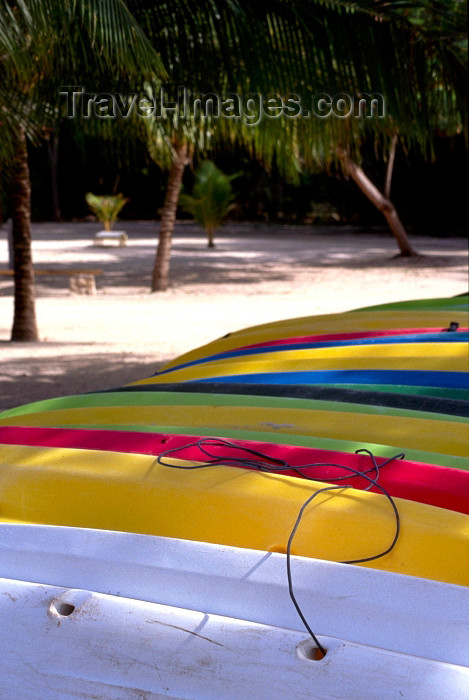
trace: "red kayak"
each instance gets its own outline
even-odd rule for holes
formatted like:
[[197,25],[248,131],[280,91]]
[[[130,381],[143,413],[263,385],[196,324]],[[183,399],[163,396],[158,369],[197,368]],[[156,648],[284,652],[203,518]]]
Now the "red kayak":
[[296,477],[344,484],[378,493],[385,491],[391,496],[401,498],[469,514],[469,471],[405,460],[401,454],[391,458],[376,457],[365,451],[350,453],[254,441],[236,440],[189,435],[140,432],[134,431],[94,430],[42,427],[0,427],[0,444],[60,448],[100,450],[118,452],[157,455],[162,465],[170,457],[184,460],[254,469]]

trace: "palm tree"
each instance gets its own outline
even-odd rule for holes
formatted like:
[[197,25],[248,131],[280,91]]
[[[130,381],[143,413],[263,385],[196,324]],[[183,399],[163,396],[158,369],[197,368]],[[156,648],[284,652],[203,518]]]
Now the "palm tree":
[[129,200],[120,193],[116,195],[107,195],[101,196],[88,192],[85,196],[86,202],[93,213],[95,214],[99,221],[103,223],[105,231],[110,231],[117,220],[120,212],[125,205]]
[[[385,98],[386,108],[382,118],[348,118],[336,117],[309,119],[279,120],[291,150],[295,149],[299,168],[309,171],[339,163],[345,175],[353,180],[385,217],[403,257],[416,254],[389,195],[394,155],[399,142],[406,152],[417,147],[431,158],[434,134],[442,129],[454,134],[467,122],[467,108],[464,99],[467,76],[467,57],[464,51],[465,24],[462,3],[452,0],[444,4],[416,2],[404,9],[399,2],[360,0],[356,3],[334,2],[324,7],[313,0],[293,2],[285,0],[280,4],[285,7],[294,5],[295,14],[282,18],[294,33],[303,58],[299,62],[297,90],[312,105],[317,94],[326,93],[345,97],[379,93]],[[361,145],[371,139],[388,164],[386,184],[382,192],[367,176],[361,164]],[[288,154],[288,143],[279,160],[288,171],[284,153]],[[265,142],[270,140],[260,133],[256,136]],[[324,90],[324,76],[329,88]]]
[[238,176],[238,174],[229,176],[224,173],[210,160],[205,160],[200,165],[195,174],[195,183],[192,196],[184,193],[180,197],[180,203],[184,210],[193,215],[196,222],[205,228],[208,240],[208,247],[214,248],[214,232],[233,207],[234,196],[230,182]]
[[[136,15],[160,54],[169,74],[169,80],[162,85],[166,105],[179,96],[179,87],[183,87],[191,96],[208,94],[221,95],[229,89],[241,91],[247,88],[248,75],[254,85],[266,84],[266,80],[260,81],[261,63],[259,59],[261,52],[255,49],[257,41],[254,28],[250,27],[246,16],[252,12],[247,0],[225,0],[215,3],[211,0],[201,0],[195,5],[186,0],[159,4],[150,0],[140,5]],[[146,140],[150,155],[159,166],[169,171],[165,200],[162,210],[158,244],[152,274],[152,291],[165,291],[168,287],[172,239],[183,176],[186,166],[191,163],[195,152],[203,157],[216,141],[223,143],[234,135],[238,125],[229,128],[202,113],[185,115],[178,109],[162,109],[162,114],[145,120]],[[160,93],[150,85],[146,87],[150,99],[158,101]]]
[[[364,88],[373,93],[377,86],[386,98],[386,115],[381,119],[369,120],[365,118],[337,120],[335,134],[330,133],[330,124],[303,122],[295,135],[303,148],[309,142],[316,142],[316,149],[305,149],[304,161],[306,166],[313,167],[318,157],[317,146],[326,165],[335,161],[340,164],[345,175],[351,178],[384,216],[397,243],[401,256],[411,257],[416,254],[391,199],[391,181],[395,152],[399,143],[406,152],[413,148],[421,148],[428,158],[432,156],[434,134],[443,130],[454,134],[467,124],[467,108],[464,97],[467,80],[467,43],[464,51],[465,22],[463,4],[456,0],[440,3],[415,2],[405,8],[397,2],[370,2],[361,0],[355,6],[359,11],[357,30],[354,47],[352,28],[345,25],[341,48],[345,53],[353,52],[358,59],[354,71],[349,74],[348,82],[350,93],[359,94]],[[388,165],[385,184],[382,191],[371,181],[360,164],[360,146],[363,140],[372,137],[376,150],[381,152]],[[374,26],[367,21],[367,17],[373,19]],[[337,61],[343,60],[340,52]]]
[[30,186],[26,137],[24,130],[20,127],[17,134],[15,155],[12,167],[12,223],[15,300],[14,319],[11,337],[12,341],[35,341],[39,339],[36,319],[34,297],[34,276],[31,249],[31,221]]
[[37,140],[44,126],[53,124],[60,95],[60,86],[68,84],[85,84],[87,78],[98,80],[105,76],[109,85],[119,80],[127,83],[134,76],[163,74],[161,61],[122,0],[87,0],[83,2],[62,2],[55,0],[39,0],[33,3],[17,3],[13,5],[5,1],[0,5],[0,112],[3,129],[0,151],[0,161],[5,166],[13,163],[10,180],[15,291],[14,319],[11,340],[32,341],[39,340],[35,313],[34,280],[31,246],[30,205],[30,187],[27,160],[27,137]]

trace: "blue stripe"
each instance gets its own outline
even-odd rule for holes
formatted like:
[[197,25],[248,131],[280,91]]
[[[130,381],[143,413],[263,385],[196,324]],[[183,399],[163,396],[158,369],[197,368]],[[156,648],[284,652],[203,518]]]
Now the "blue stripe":
[[205,378],[191,381],[199,383],[212,382],[221,382],[256,384],[304,384],[308,385],[333,383],[344,384],[385,384],[407,386],[420,386],[454,388],[469,388],[468,374],[463,372],[397,370],[327,370],[325,371],[303,371],[247,374]]
[[156,374],[161,375],[191,366],[202,364],[212,361],[229,358],[292,350],[311,349],[318,349],[332,347],[363,346],[372,345],[386,345],[408,343],[420,343],[467,342],[469,338],[469,332],[453,333],[443,332],[441,333],[415,334],[357,339],[336,341],[321,341],[258,347],[260,348],[237,349],[211,355],[172,367]]

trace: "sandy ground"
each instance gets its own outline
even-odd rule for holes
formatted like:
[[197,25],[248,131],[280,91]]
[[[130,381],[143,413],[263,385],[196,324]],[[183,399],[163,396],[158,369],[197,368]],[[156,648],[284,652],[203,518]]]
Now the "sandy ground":
[[[408,299],[456,295],[468,290],[467,242],[463,239],[418,237],[413,242],[423,256],[415,261],[395,259],[395,242],[386,231],[365,232],[351,227],[273,226],[261,224],[229,224],[219,230],[214,251],[207,248],[204,232],[192,223],[179,223],[174,238],[170,288],[166,293],[150,294],[150,276],[157,242],[158,224],[154,222],[122,222],[117,228],[126,230],[129,237],[128,247],[120,248],[111,243],[101,247],[92,246],[93,234],[100,228],[97,223],[41,224],[33,225],[33,254],[36,267],[99,268],[104,272],[98,279],[96,296],[70,294],[66,277],[37,277],[37,314],[41,343],[13,343],[9,341],[13,315],[12,280],[0,277],[0,410],[35,400],[113,387],[151,375],[167,361],[192,348],[243,327],[291,317],[340,312],[367,305]],[[6,227],[0,230],[0,268],[6,268],[8,259]]]

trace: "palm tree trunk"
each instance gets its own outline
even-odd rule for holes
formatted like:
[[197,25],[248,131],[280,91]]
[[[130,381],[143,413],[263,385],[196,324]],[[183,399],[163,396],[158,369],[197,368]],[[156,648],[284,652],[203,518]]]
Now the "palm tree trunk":
[[391,196],[391,187],[393,171],[398,138],[397,133],[393,137],[391,145],[386,174],[384,193],[384,196],[389,200]]
[[[349,154],[341,148],[338,152],[344,170],[355,182],[365,195],[381,212],[385,217],[391,231],[395,238],[400,251],[400,255],[404,257],[409,257],[418,255],[411,244],[406,231],[391,200],[380,192],[363,171],[351,158]],[[388,185],[389,187],[390,181],[388,176]]]
[[209,227],[207,230],[208,242],[208,246],[209,248],[213,248],[215,247],[214,238],[214,229],[213,227]]
[[176,219],[176,214],[184,170],[190,159],[188,142],[180,142],[175,145],[175,157],[171,167],[162,214],[159,235],[159,241],[153,271],[151,292],[166,291],[169,283],[169,274],[171,250],[172,236]]
[[11,341],[25,341],[34,342],[39,340],[35,310],[34,273],[32,261],[31,232],[31,193],[26,139],[24,131],[20,128],[18,132],[15,148],[16,152],[12,169],[12,229],[14,272],[14,319],[11,337]]

